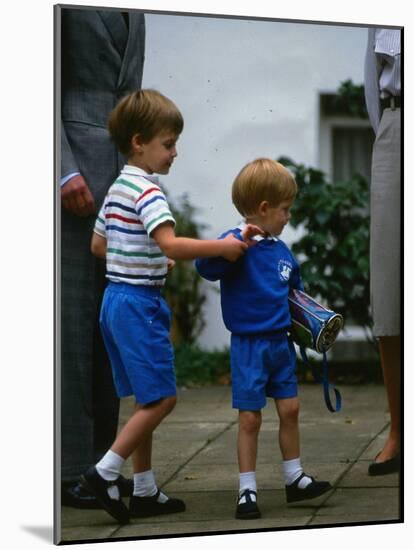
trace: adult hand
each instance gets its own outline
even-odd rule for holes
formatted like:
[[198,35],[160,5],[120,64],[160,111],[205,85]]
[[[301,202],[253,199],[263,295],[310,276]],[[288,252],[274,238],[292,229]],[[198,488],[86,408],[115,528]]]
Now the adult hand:
[[93,214],[96,212],[95,201],[84,178],[80,175],[76,175],[64,184],[61,188],[61,198],[63,207],[73,214],[80,217],[85,217]]
[[258,235],[264,235],[264,231],[262,229],[255,225],[251,224],[247,224],[244,228],[241,233],[241,235],[244,241],[250,247],[257,245],[257,241],[251,239],[255,236]]
[[223,251],[221,255],[226,259],[232,262],[237,261],[241,255],[243,255],[248,248],[248,246],[245,242],[241,241],[237,238],[231,233],[225,237],[221,242],[223,243],[224,247]]

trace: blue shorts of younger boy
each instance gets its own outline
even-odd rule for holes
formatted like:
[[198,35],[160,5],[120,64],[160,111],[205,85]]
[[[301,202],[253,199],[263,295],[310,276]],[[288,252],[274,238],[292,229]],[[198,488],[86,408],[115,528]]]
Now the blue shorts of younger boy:
[[160,399],[176,395],[176,387],[173,350],[169,337],[171,314],[168,306],[160,294],[160,288],[154,287],[110,282],[105,290],[100,317],[100,327],[111,364],[116,391],[119,397],[134,395],[139,405],[145,405]]
[[231,362],[232,384],[233,408],[252,411],[261,410],[266,404],[266,397],[278,399],[292,398],[297,396],[296,356],[293,344],[285,333],[276,334],[269,336],[264,337],[252,335],[247,336],[232,334],[231,341]]

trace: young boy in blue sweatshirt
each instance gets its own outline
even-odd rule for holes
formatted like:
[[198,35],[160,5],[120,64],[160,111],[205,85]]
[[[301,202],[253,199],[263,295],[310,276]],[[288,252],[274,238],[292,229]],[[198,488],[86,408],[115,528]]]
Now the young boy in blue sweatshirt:
[[[234,263],[218,257],[197,259],[196,264],[199,275],[210,281],[220,280],[222,313],[225,325],[231,333],[231,363],[233,407],[239,410],[238,453],[240,480],[236,517],[242,519],[260,518],[260,511],[257,504],[256,467],[258,436],[262,420],[261,409],[266,405],[266,396],[274,399],[280,422],[279,441],[283,462],[287,503],[318,497],[331,488],[330,482],[318,481],[303,472],[300,459],[299,432],[299,402],[297,393],[296,354],[288,333],[291,322],[288,303],[288,293],[291,288],[303,289],[298,264],[289,249],[278,237],[290,218],[290,209],[297,192],[296,182],[287,169],[271,159],[259,158],[244,167],[234,181],[232,191],[233,204],[246,220],[242,225],[223,234],[220,238],[224,238],[231,233],[239,239],[247,242],[252,239],[259,241]],[[258,228],[263,232],[258,236]]]

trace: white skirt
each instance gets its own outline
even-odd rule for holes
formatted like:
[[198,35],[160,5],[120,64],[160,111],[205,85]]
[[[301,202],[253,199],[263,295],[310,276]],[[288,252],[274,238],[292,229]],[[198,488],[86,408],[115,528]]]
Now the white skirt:
[[393,110],[385,109],[383,113],[373,149],[372,166],[371,199],[370,255],[371,306],[374,324],[374,335],[378,337],[383,336],[391,336],[400,334],[401,268],[401,183],[400,109]]

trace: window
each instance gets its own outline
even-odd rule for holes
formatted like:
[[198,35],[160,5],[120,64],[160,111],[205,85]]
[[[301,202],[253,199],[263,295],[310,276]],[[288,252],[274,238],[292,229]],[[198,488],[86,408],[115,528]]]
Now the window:
[[321,94],[320,99],[320,145],[319,164],[321,169],[328,175],[328,179],[333,182],[351,178],[353,174],[357,173],[370,180],[372,149],[375,137],[368,118],[359,117],[347,112],[343,105],[336,101],[337,96],[333,94]]

